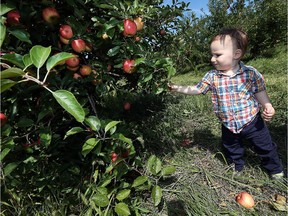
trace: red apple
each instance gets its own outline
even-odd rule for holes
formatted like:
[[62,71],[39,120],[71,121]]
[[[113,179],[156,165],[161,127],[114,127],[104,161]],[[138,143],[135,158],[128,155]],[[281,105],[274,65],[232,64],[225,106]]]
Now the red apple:
[[47,23],[52,24],[56,24],[59,20],[60,16],[58,12],[55,8],[51,7],[46,7],[48,8],[43,9],[42,14],[43,18]]
[[66,25],[61,25],[59,31],[60,36],[64,38],[65,39],[69,39],[73,37],[73,31],[71,27],[72,26]]
[[71,44],[72,48],[75,52],[80,53],[84,51],[85,51],[86,47],[86,44],[84,40],[80,39],[75,39],[77,40],[73,40]]
[[126,59],[123,63],[123,68],[124,72],[128,73],[132,74],[131,73],[135,72],[136,69],[135,64],[135,60]]
[[7,20],[6,20],[9,25],[16,25],[20,24],[20,15],[19,11],[13,10],[14,11],[9,11],[7,14]]
[[112,70],[112,66],[109,64],[108,63],[107,70],[108,72]]
[[114,162],[117,160],[118,156],[114,151],[111,155],[111,159],[113,163]]
[[73,78],[77,80],[78,79],[80,78],[81,80],[82,76],[80,74],[76,73],[74,73],[73,76]]
[[1,127],[5,125],[6,124],[8,120],[5,114],[1,112],[0,115],[0,117]]
[[137,26],[135,22],[129,19],[125,19],[124,22],[124,28],[123,35],[126,36],[134,36],[137,32]]
[[80,74],[83,76],[87,76],[91,74],[92,70],[90,66],[86,65],[82,65],[80,68]]
[[136,38],[135,36],[135,41],[138,42],[142,41],[141,40],[141,37],[137,36]]
[[166,31],[163,29],[160,30],[160,35],[164,36],[165,34],[166,36]]
[[185,147],[186,146],[190,146],[188,145],[192,142],[188,139],[184,139],[183,141],[182,139],[181,146]]
[[80,66],[73,67],[67,66],[67,69],[71,71],[75,71],[74,72],[78,70],[80,67]]
[[59,37],[61,42],[64,44],[68,45],[69,43],[69,39],[66,39],[64,38],[60,35]]
[[125,102],[123,106],[125,108],[123,109],[127,111],[131,109],[131,104],[129,102]]
[[77,67],[79,65],[80,61],[79,57],[75,55],[74,57],[70,58],[65,61],[66,65],[70,67]]
[[237,203],[238,203],[244,207],[247,208],[251,208],[253,207],[255,203],[253,198],[249,193],[245,192],[240,192],[236,197],[236,199],[235,197]]
[[144,22],[142,21],[142,17],[137,17],[133,19],[135,20],[134,21],[137,27],[137,31],[138,31],[142,30],[144,26]]

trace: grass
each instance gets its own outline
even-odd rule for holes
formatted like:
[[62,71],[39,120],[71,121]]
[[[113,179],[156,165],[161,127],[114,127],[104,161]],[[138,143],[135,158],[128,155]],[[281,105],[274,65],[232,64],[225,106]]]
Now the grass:
[[[281,211],[275,207],[275,198],[278,194],[287,198],[287,181],[281,182],[272,181],[260,165],[260,161],[246,142],[246,165],[243,172],[239,177],[233,176],[233,168],[227,164],[221,148],[221,136],[220,125],[213,113],[210,101],[210,95],[190,96],[179,94],[167,94],[161,100],[163,106],[143,123],[143,135],[146,140],[146,148],[161,157],[165,162],[176,166],[177,172],[172,178],[166,179],[161,183],[164,190],[165,201],[160,208],[153,209],[151,215],[186,216],[213,215],[254,215],[269,216],[287,215],[287,206],[285,211]],[[245,63],[255,67],[264,75],[267,86],[267,91],[276,110],[276,114],[269,126],[271,134],[279,149],[279,155],[287,172],[287,63],[286,49],[282,47],[277,50],[276,55],[272,58],[261,58]],[[256,203],[254,209],[246,209],[238,205],[235,201],[236,194],[242,191],[246,191],[253,195]],[[196,74],[190,73],[179,75],[173,78],[173,83],[184,85],[188,84],[192,85],[197,83],[204,74]],[[184,138],[190,140],[188,145],[183,143]]]

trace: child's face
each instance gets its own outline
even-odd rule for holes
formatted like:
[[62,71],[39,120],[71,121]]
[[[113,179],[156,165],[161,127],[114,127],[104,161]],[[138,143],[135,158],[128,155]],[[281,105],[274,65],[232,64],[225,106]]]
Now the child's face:
[[210,47],[212,56],[211,58],[211,62],[216,69],[225,72],[232,70],[233,70],[238,63],[239,59],[236,59],[235,51],[231,37],[227,35],[225,38],[225,40],[221,40],[220,37],[216,37],[216,39],[212,42]]

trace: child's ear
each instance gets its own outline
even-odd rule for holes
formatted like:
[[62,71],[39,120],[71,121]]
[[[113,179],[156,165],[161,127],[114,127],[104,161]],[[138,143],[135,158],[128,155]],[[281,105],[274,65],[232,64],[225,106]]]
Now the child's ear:
[[242,55],[242,50],[240,49],[236,49],[235,53],[234,54],[234,58],[236,59],[240,59]]

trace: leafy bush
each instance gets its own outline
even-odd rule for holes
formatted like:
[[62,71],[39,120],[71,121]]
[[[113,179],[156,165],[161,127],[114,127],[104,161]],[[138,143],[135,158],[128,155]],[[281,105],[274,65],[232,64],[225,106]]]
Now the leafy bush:
[[[179,15],[184,9],[186,4],[172,7],[158,6],[162,2],[139,1],[90,1],[74,0],[64,1],[20,2],[11,0],[1,5],[1,35],[0,39],[1,51],[1,113],[7,116],[8,122],[1,127],[1,188],[3,208],[1,210],[3,215],[16,214],[30,215],[39,213],[49,215],[59,213],[63,215],[71,214],[84,215],[102,214],[109,215],[122,215],[139,214],[149,211],[141,208],[142,199],[151,196],[153,205],[158,206],[162,198],[162,191],[158,183],[163,177],[174,172],[174,167],[164,166],[156,155],[140,155],[143,150],[141,134],[120,115],[115,115],[116,119],[112,119],[110,114],[104,113],[108,103],[107,98],[120,97],[122,92],[147,93],[159,94],[165,91],[167,81],[175,72],[172,60],[161,54],[163,43],[171,34],[167,28],[162,36],[159,31],[166,28],[179,19]],[[145,28],[134,31],[137,26],[135,20],[141,18]],[[122,104],[113,104],[115,113],[121,113],[124,109]],[[64,24],[72,29],[72,36],[65,32],[60,31]],[[127,59],[132,65],[123,64]],[[129,26],[125,24],[128,19]]]

